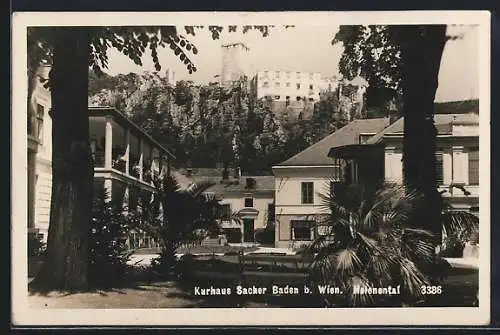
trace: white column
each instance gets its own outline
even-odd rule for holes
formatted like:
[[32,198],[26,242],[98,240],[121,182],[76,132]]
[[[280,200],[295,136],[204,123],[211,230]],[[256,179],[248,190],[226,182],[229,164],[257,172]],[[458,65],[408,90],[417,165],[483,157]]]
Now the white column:
[[161,179],[163,175],[163,156],[159,149],[157,149],[158,153],[158,172],[159,170],[158,175]]
[[106,117],[105,132],[105,162],[104,166],[107,170],[112,168],[112,158],[113,160],[112,153],[113,142],[112,135],[113,135],[112,130],[112,119],[111,115]]
[[125,157],[125,172],[128,176],[130,165],[129,167],[130,155],[130,130],[128,127],[125,132],[125,144],[126,148]]
[[153,146],[150,146],[149,151],[149,157],[150,161],[149,168],[149,172],[151,177],[150,180],[150,184],[153,185],[153,169],[154,163],[153,150]]
[[395,149],[395,147],[387,147],[385,148],[384,157],[384,171],[385,176],[384,176],[386,181],[392,181],[393,179],[393,156]]
[[464,150],[464,146],[452,146],[452,160],[453,178],[452,182],[456,184],[468,184],[468,157]]
[[128,214],[130,210],[129,211],[130,199],[130,193],[131,191],[128,184],[125,187],[124,197],[123,195],[123,204],[122,204],[124,211],[122,211],[126,214]]
[[142,182],[143,178],[143,167],[144,149],[144,143],[140,138],[138,139],[139,143],[140,156],[139,159],[139,178]]
[[453,179],[452,172],[453,169],[452,164],[452,155],[451,151],[444,151],[443,154],[443,184],[445,185],[449,185],[451,184]]

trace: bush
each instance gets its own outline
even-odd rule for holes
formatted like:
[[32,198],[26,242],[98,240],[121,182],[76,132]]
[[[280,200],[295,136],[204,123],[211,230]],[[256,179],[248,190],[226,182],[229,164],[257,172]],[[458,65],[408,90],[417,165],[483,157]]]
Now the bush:
[[27,243],[28,251],[28,257],[37,257],[42,256],[45,252],[46,248],[46,244],[43,240],[43,235],[41,234],[29,233],[28,236],[28,245]]
[[453,258],[462,257],[463,253],[463,250],[465,246],[465,242],[460,239],[457,235],[458,234],[451,234],[443,238],[443,248],[441,252],[442,257],[449,257]]
[[105,195],[103,190],[94,200],[93,209],[93,218],[91,223],[89,239],[89,282],[94,287],[111,287],[120,284],[125,277],[127,262],[130,255],[126,251],[125,239],[131,226],[131,217],[123,214],[121,206],[117,206],[111,202],[105,202]]
[[256,229],[255,236],[255,240],[257,243],[266,244],[274,244],[275,240],[275,231],[274,227],[270,228],[266,227],[267,228],[260,229]]
[[225,229],[224,232],[229,243],[239,243],[241,242],[242,234],[240,229],[238,228],[231,228],[229,229]]

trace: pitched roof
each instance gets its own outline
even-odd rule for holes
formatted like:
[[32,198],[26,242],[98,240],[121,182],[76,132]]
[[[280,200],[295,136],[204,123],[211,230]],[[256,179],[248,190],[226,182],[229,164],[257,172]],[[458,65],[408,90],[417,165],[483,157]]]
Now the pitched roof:
[[327,136],[311,146],[285,161],[276,166],[294,166],[331,165],[333,160],[327,156],[331,148],[351,144],[358,144],[360,134],[375,134],[379,132],[389,125],[389,118],[375,118],[373,119],[361,119],[355,120],[333,133]]
[[469,113],[473,112],[478,113],[479,109],[479,99],[473,99],[471,100],[452,101],[446,102],[438,102],[434,104],[434,114],[456,114]]
[[[478,114],[474,113],[469,113],[465,114],[461,113],[457,113],[453,114],[434,114],[434,122],[439,135],[451,134],[453,124],[478,124]],[[379,133],[367,140],[366,144],[373,144],[380,143],[385,135],[389,135],[403,134],[404,128],[404,117],[402,117]]]
[[[221,182],[219,178],[219,180],[209,179],[216,184],[209,188],[206,192],[212,192],[218,195],[233,194],[241,194],[253,192],[274,192],[275,188],[275,180],[274,176],[242,176],[237,183],[234,179],[229,182]],[[255,186],[250,189],[246,187],[246,178],[253,178],[255,181]],[[196,180],[201,182],[201,177],[200,180]]]

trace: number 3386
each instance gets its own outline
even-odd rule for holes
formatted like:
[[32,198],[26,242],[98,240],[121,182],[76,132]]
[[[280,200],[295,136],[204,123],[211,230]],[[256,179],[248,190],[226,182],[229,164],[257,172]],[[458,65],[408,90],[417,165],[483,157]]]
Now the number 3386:
[[442,292],[442,287],[440,286],[428,286],[424,285],[422,286],[421,287],[421,293],[424,294],[430,295],[437,294],[441,294]]

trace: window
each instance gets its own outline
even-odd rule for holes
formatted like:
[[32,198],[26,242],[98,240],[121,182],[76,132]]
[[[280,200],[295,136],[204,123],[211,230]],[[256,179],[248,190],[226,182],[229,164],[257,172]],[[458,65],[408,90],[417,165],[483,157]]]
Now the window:
[[309,73],[309,78],[312,79],[313,79],[314,74],[313,73]]
[[245,198],[244,203],[245,201],[245,207],[251,207],[249,208],[253,207],[253,198]]
[[291,86],[290,82],[287,82],[286,85],[286,87],[290,87]]
[[300,83],[297,83],[296,85],[298,91],[301,87]]
[[299,79],[300,77],[300,72],[296,72],[296,78]]
[[299,97],[298,95],[296,98],[297,101],[300,101],[301,99],[300,95]]
[[277,77],[275,78],[280,78],[280,71],[276,71],[275,76]]
[[314,101],[314,100],[311,96],[309,99],[310,102]]
[[313,86],[311,83],[309,86],[310,91],[311,90],[313,90]]
[[38,139],[41,144],[43,137],[43,129],[44,111],[44,107],[41,105],[37,104],[36,115],[37,119]]
[[312,204],[313,202],[313,182],[302,182],[301,185],[301,196],[302,204]]
[[280,87],[280,82],[276,82],[275,85],[276,87]]
[[286,77],[289,78],[290,78],[290,73],[288,70],[286,73]]
[[263,87],[269,87],[269,83],[267,82],[263,82]]
[[229,220],[231,216],[231,205],[229,204],[222,204],[220,208],[220,219],[225,220]]
[[268,77],[268,71],[264,71],[264,76],[267,77]]
[[442,185],[443,183],[443,153],[441,152],[436,152],[436,182],[438,185]]
[[291,234],[292,240],[298,240],[307,241],[312,240],[312,228],[314,223],[313,221],[305,220],[291,220]]
[[479,152],[477,148],[470,151],[469,150],[468,157],[468,161],[469,169],[468,173],[469,177],[469,185],[478,185],[479,183]]

